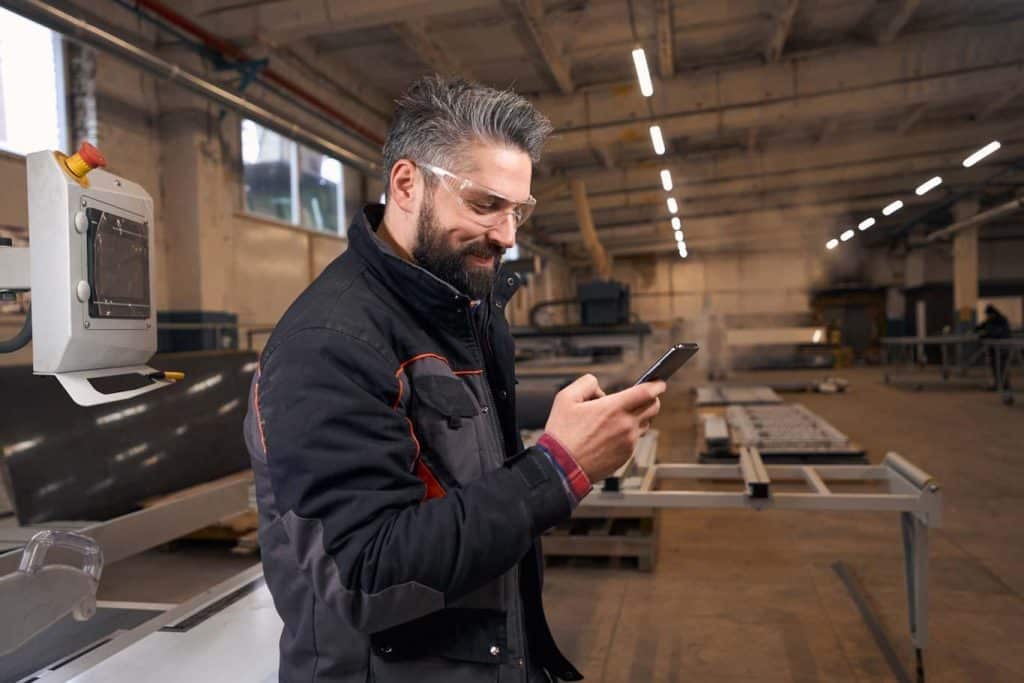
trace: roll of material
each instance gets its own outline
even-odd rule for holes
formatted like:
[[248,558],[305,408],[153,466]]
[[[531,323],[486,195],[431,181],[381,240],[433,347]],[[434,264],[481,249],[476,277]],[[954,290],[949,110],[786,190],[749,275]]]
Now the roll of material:
[[0,386],[3,390],[0,423],[0,464],[17,518],[21,524],[38,524],[55,520],[104,520],[136,510],[144,499],[175,491],[249,468],[242,432],[250,381],[258,363],[255,352],[204,352],[156,355],[150,363],[154,369],[185,372],[185,380],[130,400],[90,407],[76,406],[53,377],[33,376],[31,366],[0,367]]

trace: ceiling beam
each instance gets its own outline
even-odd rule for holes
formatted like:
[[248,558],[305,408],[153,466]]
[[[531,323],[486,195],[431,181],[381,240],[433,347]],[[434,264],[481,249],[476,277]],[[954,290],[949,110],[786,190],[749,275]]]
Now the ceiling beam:
[[[908,37],[899,44],[825,53],[803,59],[757,66],[743,66],[697,72],[662,81],[656,94],[653,115],[648,111],[648,102],[634,89],[593,89],[570,96],[545,96],[534,99],[538,107],[552,120],[557,133],[548,146],[549,155],[586,149],[595,142],[615,144],[644,141],[649,124],[659,123],[667,139],[691,136],[716,136],[724,132],[746,130],[754,126],[804,126],[828,117],[869,118],[923,102],[939,104],[998,93],[1024,79],[1024,63],[1006,57],[1015,52],[1024,53],[1024,20],[994,26],[962,28]],[[954,69],[949,66],[948,54],[964,55]]]
[[595,153],[603,165],[606,169],[613,170],[616,166],[615,161],[610,149],[606,145],[593,148]]
[[339,58],[320,55],[307,45],[299,43],[286,47],[279,47],[269,43],[270,57],[276,68],[293,70],[298,75],[307,80],[320,94],[326,90],[342,99],[347,110],[355,118],[360,110],[364,110],[370,115],[360,122],[385,135],[394,102]]
[[770,40],[764,51],[764,60],[768,63],[774,63],[779,61],[783,53],[785,44],[790,34],[794,18],[799,6],[799,0],[785,0],[785,4],[781,12],[775,17],[774,26]]
[[444,4],[431,0],[375,0],[371,2],[353,2],[349,0],[273,0],[257,4],[250,2],[234,2],[226,6],[198,9],[192,15],[205,26],[227,39],[243,42],[264,35],[283,43],[296,41],[315,36],[363,29],[394,24],[398,18],[402,21],[421,21],[433,16],[477,9],[494,9],[494,0],[445,0]]
[[918,123],[925,112],[929,107],[928,103],[923,102],[913,106],[907,111],[906,115],[902,117],[897,126],[897,133],[902,136],[907,134]]
[[838,118],[830,118],[821,126],[815,138],[815,144],[820,145],[834,136],[839,126],[840,122]]
[[674,58],[674,38],[672,4],[672,0],[656,0],[655,12],[657,47],[659,63],[659,72],[662,78],[666,79],[671,78],[675,75]]
[[921,0],[898,0],[895,4],[895,9],[888,19],[881,24],[875,35],[876,42],[880,44],[886,44],[892,42],[898,36],[920,4]]
[[995,97],[985,104],[975,117],[977,121],[983,122],[995,117],[996,114],[1007,106],[1016,98],[1024,94],[1024,79],[1022,82],[1008,88],[1001,94]]
[[472,78],[467,68],[461,64],[431,37],[424,20],[411,20],[392,24],[391,29],[432,71],[444,75],[457,75],[466,78]]
[[563,52],[545,25],[543,0],[513,0],[513,4],[521,18],[534,49],[539,55],[553,81],[562,94],[568,95],[574,93],[574,88],[571,76],[571,71]]

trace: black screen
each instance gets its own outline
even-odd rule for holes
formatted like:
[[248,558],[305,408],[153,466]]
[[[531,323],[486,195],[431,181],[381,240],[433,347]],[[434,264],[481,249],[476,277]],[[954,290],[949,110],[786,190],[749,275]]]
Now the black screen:
[[97,318],[147,319],[150,313],[148,226],[99,209],[91,208],[86,211],[89,225],[88,234],[88,250],[89,282],[91,289],[89,308],[90,316]]

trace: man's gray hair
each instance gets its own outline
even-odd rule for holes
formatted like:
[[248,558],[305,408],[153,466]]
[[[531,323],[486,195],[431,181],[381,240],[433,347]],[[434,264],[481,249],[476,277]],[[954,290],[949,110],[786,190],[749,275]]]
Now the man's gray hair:
[[456,170],[459,155],[468,144],[480,142],[511,146],[528,154],[534,163],[539,162],[542,146],[552,130],[551,122],[523,97],[510,90],[499,90],[463,80],[431,75],[415,81],[399,99],[383,149],[385,188],[389,187],[390,174],[395,162],[404,158]]

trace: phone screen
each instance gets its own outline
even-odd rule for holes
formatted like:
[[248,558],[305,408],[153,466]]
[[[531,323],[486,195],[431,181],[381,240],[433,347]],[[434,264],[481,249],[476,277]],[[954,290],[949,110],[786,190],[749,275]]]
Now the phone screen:
[[636,384],[654,380],[666,381],[700,349],[697,343],[680,343],[674,345],[657,361],[641,375]]

